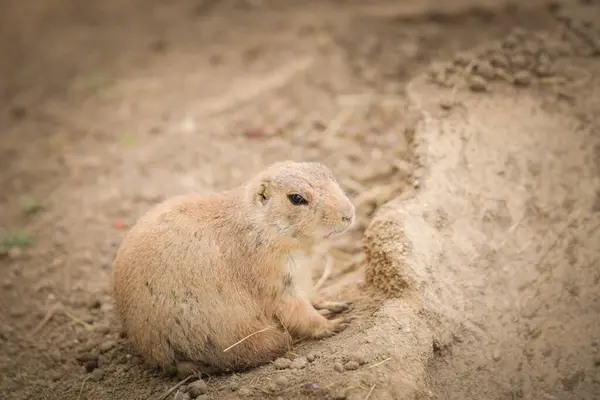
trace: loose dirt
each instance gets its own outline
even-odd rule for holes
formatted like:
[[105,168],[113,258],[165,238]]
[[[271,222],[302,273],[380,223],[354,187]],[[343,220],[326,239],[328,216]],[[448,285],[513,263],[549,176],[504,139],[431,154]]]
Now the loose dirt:
[[[600,7],[592,1],[512,6],[489,1],[414,2],[296,1],[107,1],[93,5],[66,0],[5,4],[0,19],[0,99],[0,270],[0,391],[10,399],[403,399],[600,399],[600,306],[597,295],[600,276],[600,172],[599,101]],[[271,364],[242,373],[204,378],[167,376],[146,367],[122,336],[113,312],[109,289],[111,262],[127,228],[154,203],[179,192],[220,190],[238,184],[269,163],[288,158],[322,161],[330,166],[357,205],[358,224],[345,238],[324,244],[314,276],[318,282],[330,257],[334,268],[317,295],[328,298],[353,301],[351,327],[332,339],[302,343]]]

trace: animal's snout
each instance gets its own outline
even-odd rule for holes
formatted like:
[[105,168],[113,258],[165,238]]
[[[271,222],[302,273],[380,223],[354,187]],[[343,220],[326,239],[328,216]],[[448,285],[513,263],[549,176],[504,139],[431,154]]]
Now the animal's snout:
[[352,221],[353,220],[353,216],[342,216],[342,221],[346,223],[348,223]]

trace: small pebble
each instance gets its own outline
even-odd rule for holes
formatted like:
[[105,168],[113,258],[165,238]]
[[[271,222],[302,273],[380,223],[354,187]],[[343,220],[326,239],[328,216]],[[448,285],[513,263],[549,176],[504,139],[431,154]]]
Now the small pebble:
[[453,108],[454,104],[455,103],[451,100],[447,98],[446,99],[442,99],[439,104],[441,108],[445,110],[449,110]]
[[511,64],[514,68],[518,69],[523,68],[527,65],[527,59],[525,55],[523,54],[516,54],[511,57]]
[[104,370],[100,369],[101,368],[97,368],[93,370],[90,376],[90,379],[93,381],[97,382],[103,379],[105,373]]
[[52,361],[58,362],[62,361],[62,356],[61,352],[57,349],[54,349],[49,352],[50,357],[54,360]]
[[266,391],[271,392],[276,392],[280,389],[279,388],[275,383],[276,382],[270,382],[265,385],[265,387]]
[[109,340],[107,341],[102,343],[98,348],[101,353],[104,353],[112,349],[117,344],[115,340]]
[[311,363],[316,359],[316,355],[313,353],[311,353],[306,356],[307,361]]
[[289,384],[289,380],[287,377],[283,376],[279,376],[275,381],[275,383],[279,386],[288,386]]
[[98,333],[104,335],[108,334],[110,331],[110,327],[104,324],[98,324],[93,326],[93,331]]
[[60,380],[63,376],[63,371],[57,370],[51,370],[49,374],[51,380],[55,382]]
[[292,363],[292,361],[286,358],[278,358],[274,361],[274,365],[276,369],[286,369],[290,367]]
[[495,71],[491,64],[489,62],[485,61],[481,61],[477,64],[475,72],[480,76],[488,80],[494,79],[495,75]]
[[454,59],[454,63],[459,66],[465,66],[469,64],[469,63],[474,57],[472,54],[468,53],[457,53]]
[[206,393],[208,389],[207,384],[202,380],[198,380],[193,382],[188,385],[188,391],[191,395],[191,396],[195,398],[201,395]]
[[514,81],[516,85],[523,86],[527,86],[531,84],[532,79],[531,75],[528,71],[522,70],[515,73],[514,77]]
[[251,390],[247,388],[241,387],[237,392],[237,394],[241,397],[247,396],[251,395]]
[[333,367],[335,371],[340,372],[344,372],[344,367],[340,362],[336,362]]
[[355,361],[349,361],[344,365],[344,369],[347,370],[351,371],[352,370],[357,370],[359,367],[359,363]]
[[334,400],[343,400],[347,399],[346,389],[341,389],[334,393],[334,397],[333,395]]
[[483,77],[477,76],[471,76],[469,83],[469,87],[472,91],[477,92],[482,92],[487,91],[487,82]]
[[541,64],[543,65],[538,65],[535,70],[536,75],[537,75],[540,77],[547,77],[552,75],[552,70],[550,66],[545,64]]
[[502,42],[503,47],[508,49],[512,49],[516,47],[518,45],[519,41],[515,36],[509,35],[511,36],[507,36]]
[[358,363],[360,365],[362,365],[366,363],[366,359],[364,355],[360,353],[355,353],[350,357],[350,361],[354,361]]
[[237,382],[231,382],[229,385],[229,389],[232,391],[237,391],[239,388],[239,383]]
[[492,357],[494,361],[499,361],[501,357],[500,351],[498,350],[494,350]]
[[87,353],[79,356],[76,359],[81,362],[84,363],[89,361],[93,361],[97,362],[98,360],[98,356],[96,355]]
[[307,359],[304,357],[299,357],[295,359],[294,359],[290,366],[291,369],[304,369],[307,363]]
[[490,61],[493,66],[504,68],[508,68],[509,62],[507,58],[504,54],[500,53],[495,53],[490,56]]

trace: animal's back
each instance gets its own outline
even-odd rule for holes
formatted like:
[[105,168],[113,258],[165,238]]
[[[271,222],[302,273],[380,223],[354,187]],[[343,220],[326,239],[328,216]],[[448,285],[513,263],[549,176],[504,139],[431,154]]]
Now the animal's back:
[[140,219],[127,235],[116,259],[113,281],[114,296],[125,330],[137,333],[131,337],[134,346],[148,358],[164,365],[181,360],[200,360],[206,363],[226,367],[243,361],[247,345],[231,351],[231,358],[223,357],[223,350],[243,337],[272,325],[271,319],[260,303],[246,287],[243,277],[244,271],[253,271],[251,267],[239,263],[252,263],[252,252],[243,250],[244,244],[233,240],[244,227],[234,205],[227,203],[236,197],[225,194],[178,196],[156,206]]

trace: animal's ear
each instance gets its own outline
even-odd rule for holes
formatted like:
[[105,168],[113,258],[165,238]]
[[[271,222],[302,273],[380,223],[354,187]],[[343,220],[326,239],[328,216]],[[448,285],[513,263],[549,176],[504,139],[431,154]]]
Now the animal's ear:
[[257,187],[257,188],[255,192],[255,203],[265,205],[269,200],[271,196],[271,192],[270,191],[271,187],[271,183],[270,180],[262,180]]

